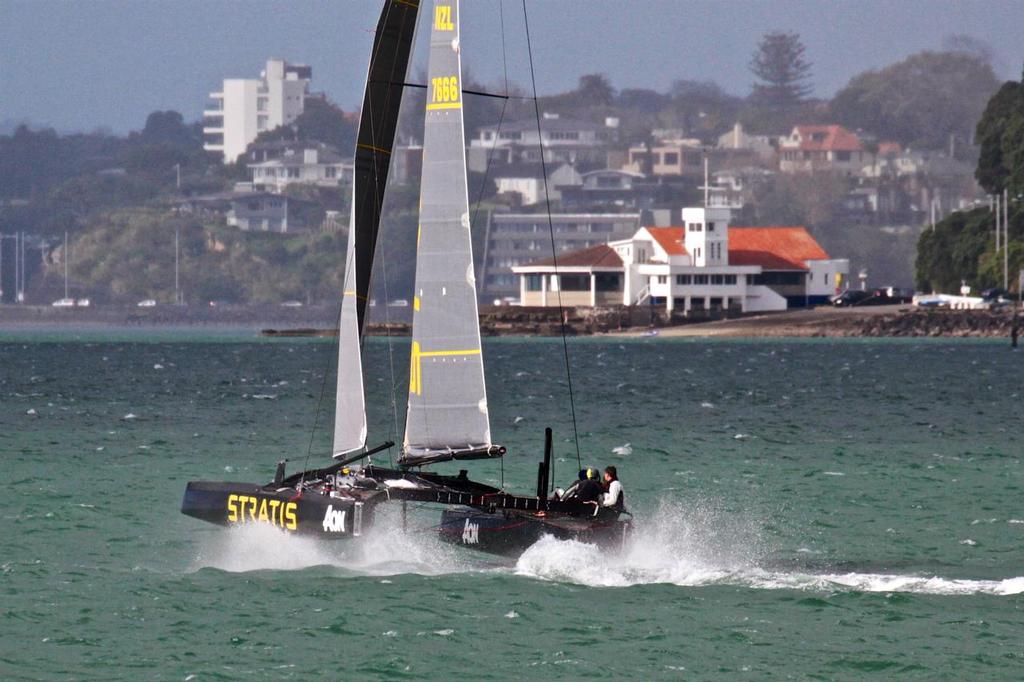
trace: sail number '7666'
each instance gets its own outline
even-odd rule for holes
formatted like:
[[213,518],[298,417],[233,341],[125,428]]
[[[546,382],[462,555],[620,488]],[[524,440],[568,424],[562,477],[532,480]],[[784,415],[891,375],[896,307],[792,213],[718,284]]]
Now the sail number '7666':
[[462,535],[462,542],[465,544],[479,544],[479,524],[471,523],[469,519],[466,519]]
[[441,103],[458,102],[460,93],[458,83],[458,78],[453,75],[448,77],[435,77],[431,79],[432,83],[432,101],[435,103]]

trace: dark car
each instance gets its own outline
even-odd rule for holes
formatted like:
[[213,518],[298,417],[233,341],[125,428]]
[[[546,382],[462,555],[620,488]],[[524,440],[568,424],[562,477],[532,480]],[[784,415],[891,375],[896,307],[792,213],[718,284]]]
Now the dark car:
[[831,300],[833,305],[837,307],[842,307],[855,306],[872,296],[871,292],[859,290],[847,290],[835,296]]

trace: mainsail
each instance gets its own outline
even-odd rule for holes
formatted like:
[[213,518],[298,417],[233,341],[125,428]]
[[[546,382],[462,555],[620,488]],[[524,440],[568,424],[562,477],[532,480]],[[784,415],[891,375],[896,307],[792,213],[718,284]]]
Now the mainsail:
[[367,299],[373,260],[378,235],[381,210],[405,81],[417,23],[418,0],[386,0],[376,30],[362,107],[354,160],[353,190],[339,331],[338,380],[337,384],[333,454],[339,456],[364,447],[367,433],[360,342],[365,325]]
[[402,465],[411,466],[446,460],[498,456],[504,450],[491,445],[482,357],[470,230],[462,103],[458,0],[435,0],[431,29],[424,135],[408,407]]

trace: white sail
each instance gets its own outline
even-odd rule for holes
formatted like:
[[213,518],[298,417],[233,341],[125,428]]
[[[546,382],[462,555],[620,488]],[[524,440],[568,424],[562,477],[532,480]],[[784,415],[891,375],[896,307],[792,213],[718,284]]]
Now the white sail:
[[355,210],[353,201],[347,244],[343,295],[339,326],[338,362],[333,447],[333,456],[338,457],[362,448],[366,445],[367,429],[363,376],[361,360],[359,327],[356,307],[355,220]]
[[459,4],[457,0],[435,0],[432,16],[423,151],[408,407],[402,464],[415,465],[446,459],[493,456],[484,379],[471,240],[466,171],[459,32]]

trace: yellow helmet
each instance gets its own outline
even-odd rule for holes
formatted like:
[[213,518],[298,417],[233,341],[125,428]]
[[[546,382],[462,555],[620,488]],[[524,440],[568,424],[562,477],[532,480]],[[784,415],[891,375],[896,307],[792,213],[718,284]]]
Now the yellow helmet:
[[588,468],[586,474],[588,479],[596,480],[600,478],[599,471],[594,468]]

